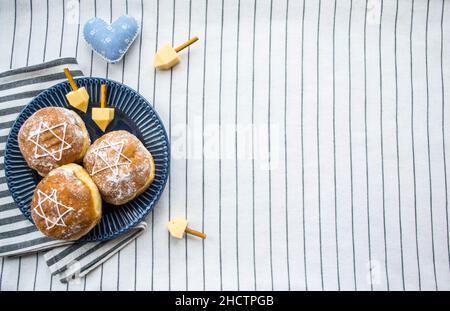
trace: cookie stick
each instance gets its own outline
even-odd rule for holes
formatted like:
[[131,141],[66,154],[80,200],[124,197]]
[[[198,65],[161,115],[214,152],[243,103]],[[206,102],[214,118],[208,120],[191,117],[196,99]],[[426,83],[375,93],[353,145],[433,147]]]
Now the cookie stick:
[[114,118],[114,108],[107,108],[106,105],[106,84],[101,84],[100,108],[93,108],[92,111],[92,119],[102,131],[105,131],[108,126]]
[[66,77],[67,78],[72,89],[72,91],[66,94],[66,98],[71,106],[72,106],[77,109],[86,113],[89,101],[89,95],[85,87],[78,88],[78,87],[71,74],[68,68],[64,68],[64,72]]
[[177,53],[197,41],[199,37],[195,36],[189,40],[178,47],[174,48],[169,44],[164,45],[163,47],[159,49],[155,55],[154,60],[154,68],[166,70],[169,69],[180,62],[182,60]]
[[199,237],[203,239],[206,239],[207,235],[203,233],[192,229],[188,227],[188,223],[186,219],[179,218],[177,219],[172,219],[167,225],[169,231],[171,235],[175,237],[180,239],[184,237],[185,233],[186,233]]

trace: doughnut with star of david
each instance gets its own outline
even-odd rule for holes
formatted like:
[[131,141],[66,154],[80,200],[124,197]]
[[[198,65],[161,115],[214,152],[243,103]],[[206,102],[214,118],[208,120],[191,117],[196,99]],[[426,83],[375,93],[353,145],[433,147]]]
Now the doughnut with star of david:
[[60,240],[76,240],[88,233],[94,226],[100,222],[102,211],[102,202],[100,194],[97,187],[88,174],[80,165],[74,164],[68,164],[53,170],[38,183],[33,195],[31,205],[31,215],[36,226],[44,235]]
[[110,132],[97,139],[91,146],[87,152],[83,161],[85,168],[92,178],[98,187],[104,201],[114,205],[122,205],[132,200],[142,193],[149,187],[153,180],[155,175],[155,164],[152,156],[139,139],[135,136],[127,131],[120,130]]
[[84,122],[75,112],[68,109],[57,107],[47,107],[39,110],[26,120],[20,129],[18,136],[19,145],[21,152],[29,167],[37,171],[41,176],[45,176],[52,170],[60,166],[71,163],[80,163],[90,145],[90,138]]

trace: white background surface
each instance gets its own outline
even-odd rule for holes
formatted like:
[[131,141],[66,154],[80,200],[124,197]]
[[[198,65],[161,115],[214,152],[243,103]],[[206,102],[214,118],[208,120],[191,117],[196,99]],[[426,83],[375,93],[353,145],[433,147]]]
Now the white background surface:
[[[80,282],[67,285],[51,278],[43,259],[36,261],[36,255],[2,259],[0,290],[99,290],[191,290],[336,289],[355,290],[450,289],[448,210],[449,101],[450,73],[450,3],[439,1],[367,1],[360,0],[284,1],[272,0],[210,1],[199,0],[151,1],[128,0],[98,1],[80,0],[80,27],[73,20],[73,1],[0,0],[0,71],[39,63],[62,56],[76,56],[84,74],[114,79],[133,87],[154,104],[172,137],[171,177],[158,207],[148,219],[149,227],[146,233]],[[141,22],[142,32],[122,62],[109,66],[88,48],[82,37],[82,25],[95,14],[109,22],[127,11]],[[180,44],[195,34],[201,40],[181,53],[182,61],[173,71],[153,72],[152,61],[156,47],[168,42]],[[169,218],[186,216],[193,228],[204,230],[209,236],[204,243],[197,239],[176,240],[169,238],[165,225]],[[253,119],[256,127],[252,144],[251,131],[234,133],[234,127],[250,125]],[[221,135],[213,128],[220,124],[224,129]],[[222,143],[222,158],[218,154],[219,138]],[[252,146],[257,159],[252,161]],[[191,130],[186,137],[186,123]],[[269,152],[272,162],[268,171]]]

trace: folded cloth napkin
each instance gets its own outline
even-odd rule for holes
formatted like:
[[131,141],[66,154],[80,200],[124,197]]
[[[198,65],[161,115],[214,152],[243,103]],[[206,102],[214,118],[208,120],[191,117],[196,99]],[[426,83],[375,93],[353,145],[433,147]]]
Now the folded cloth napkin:
[[0,74],[0,256],[11,256],[24,255],[41,251],[47,251],[44,256],[52,274],[57,276],[63,283],[75,278],[84,276],[104,262],[144,232],[147,223],[142,222],[124,234],[112,240],[101,242],[88,242],[84,243],[53,240],[40,233],[34,225],[22,215],[21,211],[16,207],[7,186],[4,168],[4,151],[9,130],[20,111],[29,103],[31,99],[44,90],[66,79],[62,69],[67,66],[75,77],[83,75],[78,66],[76,59],[72,58],[61,58],[41,64],[12,70]]

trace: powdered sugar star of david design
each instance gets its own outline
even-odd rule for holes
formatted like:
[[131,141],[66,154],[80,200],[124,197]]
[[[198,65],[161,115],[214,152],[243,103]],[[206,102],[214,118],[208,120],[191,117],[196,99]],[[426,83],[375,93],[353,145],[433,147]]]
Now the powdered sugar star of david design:
[[[122,153],[124,145],[123,141],[115,143],[111,143],[106,140],[100,142],[98,147],[93,150],[93,154],[95,155],[94,164],[91,175],[94,175],[105,170],[110,169],[113,173],[118,176],[119,166],[124,165],[129,165],[133,162]],[[115,150],[115,156],[110,158],[105,158],[104,152],[109,149]],[[101,162],[105,165],[102,167],[98,167],[100,166],[99,162]],[[121,163],[121,159],[123,159]]]
[[[44,122],[40,122],[37,132],[33,135],[28,138],[28,141],[31,141],[35,146],[34,155],[36,159],[43,157],[50,156],[57,161],[61,160],[63,151],[71,148],[71,145],[65,141],[67,126],[66,122],[50,127]],[[45,146],[41,145],[39,141],[42,134],[47,133],[45,132],[49,132],[61,142],[58,148],[54,150],[48,150]],[[61,127],[62,127],[62,137],[58,136],[54,130]],[[40,150],[44,153],[39,153]]]
[[[54,188],[49,196],[42,191],[38,189],[38,203],[34,210],[36,214],[45,220],[46,226],[48,230],[56,226],[66,227],[63,217],[74,210],[73,208],[65,205],[59,202],[57,196],[57,192]],[[51,219],[44,213],[42,205],[46,202],[49,202],[49,204],[55,204],[58,217]],[[63,213],[61,209],[66,209]]]

